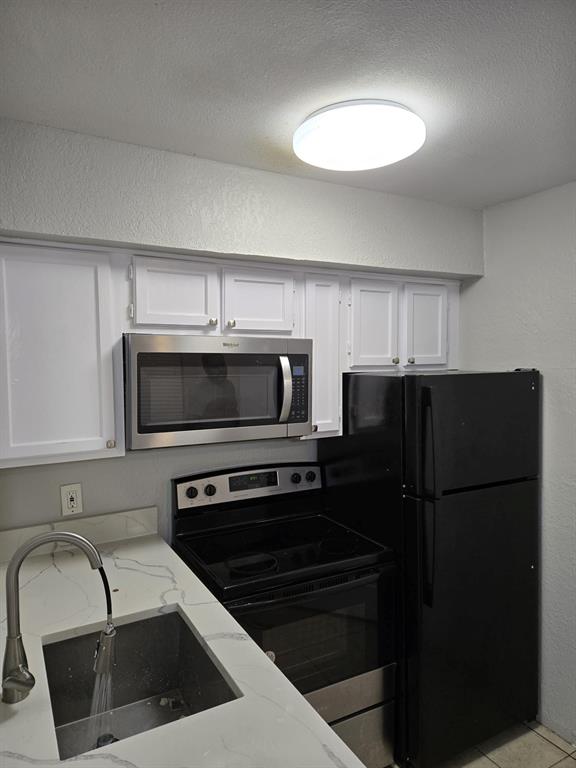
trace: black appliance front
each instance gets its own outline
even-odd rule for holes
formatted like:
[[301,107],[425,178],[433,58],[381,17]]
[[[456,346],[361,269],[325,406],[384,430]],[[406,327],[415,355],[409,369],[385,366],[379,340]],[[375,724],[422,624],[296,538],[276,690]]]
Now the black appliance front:
[[401,593],[399,629],[400,663],[398,706],[397,762],[405,766],[429,768],[505,728],[509,723],[533,717],[537,711],[538,607],[539,403],[540,375],[536,370],[500,373],[443,372],[405,376],[362,373],[344,374],[344,422],[349,434],[319,441],[318,457],[323,466],[330,515],[344,524],[353,524],[365,534],[400,553]]
[[397,587],[396,556],[392,550],[323,515],[326,500],[317,463],[248,468],[174,480],[173,547],[220,600],[255,641],[369,768],[380,768],[393,762],[397,647],[396,630]]
[[447,496],[435,501],[405,498],[404,513],[407,528],[405,701],[406,707],[405,759],[410,766],[429,768],[518,722],[535,719],[538,708],[538,481],[532,480]]

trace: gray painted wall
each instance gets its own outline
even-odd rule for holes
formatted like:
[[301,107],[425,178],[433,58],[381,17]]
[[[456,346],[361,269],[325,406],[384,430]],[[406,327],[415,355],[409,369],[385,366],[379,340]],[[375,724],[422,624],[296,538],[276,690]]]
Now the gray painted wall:
[[541,719],[568,740],[576,741],[576,184],[570,184],[513,202],[486,209],[484,221],[486,277],[463,291],[461,303],[461,367],[491,368],[538,367],[543,373],[543,487],[542,510],[542,663]]
[[0,530],[43,523],[61,519],[60,502],[60,484],[82,482],[84,514],[89,515],[153,506],[159,507],[161,533],[168,539],[170,512],[170,479],[187,474],[236,466],[294,461],[314,461],[316,457],[316,440],[279,439],[275,440],[129,452],[125,457],[0,470]]

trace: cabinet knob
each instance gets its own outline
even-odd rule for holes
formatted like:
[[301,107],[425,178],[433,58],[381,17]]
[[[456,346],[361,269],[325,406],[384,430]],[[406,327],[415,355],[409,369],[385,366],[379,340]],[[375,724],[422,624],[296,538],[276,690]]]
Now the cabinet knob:
[[229,320],[227,323],[227,327],[232,328],[236,327],[236,321],[234,320]]
[[396,365],[399,364],[400,360],[401,359],[397,356],[392,358],[392,363]]
[[212,326],[216,326],[218,323],[218,319],[216,318],[210,318],[208,321],[208,325]]
[[112,449],[116,448],[116,440],[112,439],[106,441],[106,448],[108,449]]
[[414,364],[415,362],[415,358],[413,357],[409,357],[407,361],[410,364]]

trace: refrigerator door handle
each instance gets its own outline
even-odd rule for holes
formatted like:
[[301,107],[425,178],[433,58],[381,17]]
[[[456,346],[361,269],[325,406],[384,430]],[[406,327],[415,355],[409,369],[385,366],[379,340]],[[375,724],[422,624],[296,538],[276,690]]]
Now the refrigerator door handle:
[[435,503],[426,501],[423,504],[422,535],[422,551],[423,601],[426,606],[433,608],[435,569],[435,556],[436,514]]
[[435,447],[434,416],[432,400],[432,391],[430,387],[422,387],[422,458],[421,462],[422,482],[422,495],[436,497],[436,464]]

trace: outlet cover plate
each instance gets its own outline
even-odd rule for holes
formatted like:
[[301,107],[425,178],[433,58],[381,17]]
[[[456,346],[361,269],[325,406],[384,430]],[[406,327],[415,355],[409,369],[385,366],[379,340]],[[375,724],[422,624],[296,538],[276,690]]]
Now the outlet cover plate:
[[61,498],[61,507],[62,515],[70,515],[81,514],[83,510],[81,483],[76,483],[60,486]]

